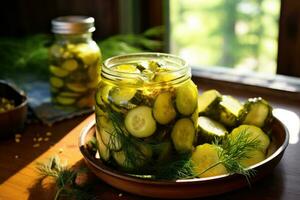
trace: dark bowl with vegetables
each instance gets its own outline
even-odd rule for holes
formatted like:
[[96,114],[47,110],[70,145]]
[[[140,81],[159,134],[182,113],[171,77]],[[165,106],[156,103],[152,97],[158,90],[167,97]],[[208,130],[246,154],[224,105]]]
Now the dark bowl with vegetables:
[[[147,175],[142,176],[123,172],[106,164],[95,155],[95,152],[91,145],[91,142],[95,136],[96,129],[95,126],[95,122],[93,119],[83,130],[79,139],[79,147],[87,165],[97,177],[98,177],[108,184],[113,186],[121,190],[138,195],[159,198],[177,199],[182,198],[191,198],[212,196],[235,190],[250,185],[246,178],[242,175],[235,173],[221,175],[203,178],[179,179],[165,180],[152,179],[150,174],[148,177]],[[281,159],[288,145],[289,137],[288,131],[282,123],[278,119],[274,118],[270,124],[270,128],[272,132],[266,158],[262,161],[249,167],[248,169],[255,170],[255,174],[251,175],[248,181],[252,184],[271,173],[273,168],[275,168]]]
[[16,133],[17,133],[23,129],[26,120],[27,114],[27,98],[24,92],[6,81],[0,80],[0,128],[1,126],[0,133],[0,138],[7,138],[11,137]]

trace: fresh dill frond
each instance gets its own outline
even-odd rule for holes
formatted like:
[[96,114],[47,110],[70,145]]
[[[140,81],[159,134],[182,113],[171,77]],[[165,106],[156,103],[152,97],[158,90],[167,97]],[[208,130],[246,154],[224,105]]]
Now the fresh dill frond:
[[197,177],[197,174],[195,174],[193,169],[194,167],[189,154],[184,154],[177,157],[175,158],[170,161],[160,164],[155,171],[155,178],[158,179],[172,180],[181,179],[188,179]]
[[225,167],[229,173],[235,173],[240,174],[245,176],[248,182],[251,176],[255,175],[255,171],[252,169],[245,169],[245,167],[241,165],[240,161],[244,159],[249,158],[249,153],[259,148],[260,146],[260,141],[255,138],[251,139],[250,137],[251,131],[250,133],[248,129],[244,129],[243,131],[236,135],[236,137],[233,137],[225,139],[221,144],[218,144],[223,148],[219,151],[219,155],[220,161]]
[[82,200],[93,199],[93,197],[90,192],[92,188],[90,184],[88,184],[83,187],[80,186],[76,184],[76,178],[78,175],[78,173],[84,172],[85,169],[78,169],[78,170],[67,168],[66,163],[62,163],[58,156],[53,156],[43,163],[37,163],[37,169],[41,176],[41,180],[47,177],[51,177],[55,180],[56,186],[56,191],[55,195],[54,200],[57,200],[62,198],[69,199],[73,199]]

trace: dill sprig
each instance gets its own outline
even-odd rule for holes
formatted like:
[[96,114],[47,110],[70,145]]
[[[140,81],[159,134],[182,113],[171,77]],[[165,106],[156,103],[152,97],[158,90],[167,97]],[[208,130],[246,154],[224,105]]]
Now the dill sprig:
[[157,167],[155,171],[155,176],[153,176],[157,179],[173,180],[182,179],[188,179],[197,177],[197,174],[194,173],[192,160],[191,162],[190,158],[190,154],[184,154],[174,158],[167,162],[161,163]]
[[68,168],[66,164],[67,163],[62,163],[58,156],[53,156],[43,163],[37,163],[37,169],[41,176],[41,180],[47,177],[51,177],[55,180],[56,186],[56,192],[53,200],[57,200],[63,198],[70,199],[83,200],[94,199],[90,192],[92,188],[90,183],[82,187],[76,183],[76,177],[81,173],[87,172],[86,171],[86,169],[79,169],[77,170]]
[[[239,162],[244,159],[250,158],[250,157],[249,153],[254,150],[258,149],[260,146],[260,141],[256,139],[258,138],[253,138],[251,139],[250,135],[251,133],[247,128],[236,135],[236,137],[233,137],[225,139],[219,146],[221,147],[219,153],[220,163],[223,164],[229,173],[235,173],[239,174],[244,175],[248,182],[249,184],[249,178],[254,175],[255,175],[255,170],[251,169],[247,169]],[[215,143],[218,145],[219,141]]]
[[125,166],[126,170],[132,171],[133,170],[136,172],[140,171],[140,172],[144,170],[140,168],[139,168],[141,164],[146,162],[148,160],[147,159],[141,148],[142,144],[143,146],[143,141],[137,138],[132,137],[128,132],[123,126],[123,122],[124,120],[122,114],[113,111],[109,109],[107,109],[109,119],[111,120],[114,128],[114,130],[111,134],[109,145],[110,147],[114,147],[121,144],[123,150],[125,155]]

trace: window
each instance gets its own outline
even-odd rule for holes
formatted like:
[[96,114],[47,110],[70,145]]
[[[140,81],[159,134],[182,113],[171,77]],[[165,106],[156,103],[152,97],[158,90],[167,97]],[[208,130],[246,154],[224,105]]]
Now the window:
[[193,66],[209,68],[207,67],[218,66],[233,68],[238,71],[247,72],[252,71],[272,74],[276,74],[277,58],[278,34],[279,26],[280,0],[212,0],[208,1],[192,0],[187,1],[183,0],[174,0],[169,1],[170,33],[170,52],[179,55],[187,60]]

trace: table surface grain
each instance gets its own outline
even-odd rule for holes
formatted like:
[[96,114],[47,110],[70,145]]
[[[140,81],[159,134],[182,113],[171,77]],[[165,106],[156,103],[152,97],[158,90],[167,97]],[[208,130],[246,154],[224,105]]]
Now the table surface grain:
[[[36,170],[36,163],[43,162],[53,155],[58,155],[63,160],[67,161],[69,166],[80,165],[84,165],[82,156],[78,147],[78,137],[83,127],[94,118],[94,114],[89,116],[84,116],[60,122],[50,127],[39,124],[28,125],[25,129],[19,142],[16,142],[14,138],[9,140],[0,141],[0,200],[16,200],[31,199],[44,200],[53,199],[54,189],[51,180],[46,180],[42,183],[38,182],[39,175]],[[281,161],[269,175],[253,185],[249,187],[238,190],[221,195],[207,198],[208,199],[241,199],[245,200],[249,199],[285,199],[287,200],[300,199],[300,143],[299,139],[300,127],[300,102],[297,100],[291,100],[291,98],[285,98],[284,92],[278,96],[274,96],[259,92],[247,91],[241,86],[233,89],[222,84],[212,85],[199,81],[198,83],[200,91],[204,89],[215,88],[224,94],[230,94],[244,100],[249,97],[261,96],[269,101],[273,106],[275,115],[286,125],[290,133],[290,142]],[[111,187],[104,183],[100,182],[96,186],[99,190],[98,199],[113,199],[126,200],[147,199],[145,198],[129,194]],[[40,146],[36,147],[34,139],[42,138],[44,140],[47,136],[49,141],[43,141],[39,142]],[[46,135],[47,132],[52,132],[51,136]]]

